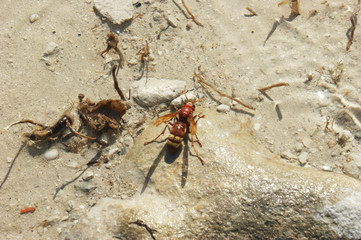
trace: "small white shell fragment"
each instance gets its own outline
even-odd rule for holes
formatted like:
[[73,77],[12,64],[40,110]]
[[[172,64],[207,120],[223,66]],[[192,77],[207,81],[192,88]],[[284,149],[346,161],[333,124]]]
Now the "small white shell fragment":
[[215,109],[219,112],[224,112],[222,113],[226,112],[229,112],[230,110],[230,106],[223,104],[221,104]]
[[37,14],[32,14],[29,18],[30,23],[32,23],[38,20],[39,20],[40,16]]
[[48,160],[52,160],[56,159],[59,155],[59,153],[57,149],[51,149],[47,150],[44,154],[44,157]]

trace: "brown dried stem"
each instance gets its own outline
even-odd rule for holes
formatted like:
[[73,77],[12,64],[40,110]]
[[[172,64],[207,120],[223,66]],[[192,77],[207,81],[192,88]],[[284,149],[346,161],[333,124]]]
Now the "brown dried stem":
[[184,1],[185,0],[181,0],[183,5],[187,12],[191,17],[196,24],[202,27],[204,27],[204,25],[200,23],[190,11],[186,5]]
[[276,87],[285,86],[289,86],[289,84],[285,82],[281,82],[281,83],[274,84],[263,88],[257,90],[259,91],[264,94],[265,94],[266,91],[272,88]]
[[198,74],[194,71],[194,77],[197,77],[199,82],[200,82],[203,87],[204,87],[203,84],[206,85],[211,88],[215,91],[220,95],[222,96],[230,99],[237,102],[238,103],[247,108],[252,109],[254,110],[255,108],[251,106],[244,103],[237,99],[223,93],[219,91],[216,87],[209,83],[204,80],[203,77]]
[[250,8],[249,7],[245,8],[252,14],[250,15],[246,15],[249,16],[258,16],[258,14]]
[[360,0],[358,0],[358,4],[356,9],[351,16],[350,19],[352,25],[351,27],[349,40],[347,44],[346,48],[347,52],[349,50],[351,45],[352,45],[354,37],[354,33],[356,28],[357,19],[357,15],[360,10]]

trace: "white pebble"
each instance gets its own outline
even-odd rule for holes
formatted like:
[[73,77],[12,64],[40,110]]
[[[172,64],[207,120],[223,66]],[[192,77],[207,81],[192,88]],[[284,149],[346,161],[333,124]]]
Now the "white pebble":
[[224,104],[222,104],[220,105],[215,109],[219,112],[229,112],[230,110],[230,106]]
[[59,52],[59,46],[54,42],[49,42],[46,47],[46,48],[42,54],[42,56],[49,56],[55,54]]
[[306,164],[307,162],[308,157],[308,153],[306,152],[302,152],[298,157],[299,161],[302,166]]
[[52,160],[56,159],[59,155],[59,153],[57,149],[51,149],[47,150],[44,154],[44,157],[48,160]]
[[39,20],[40,16],[37,14],[32,14],[29,18],[30,23],[32,23],[38,20]]
[[329,166],[325,166],[327,165],[321,167],[323,168],[321,168],[323,171],[332,172],[332,168]]
[[178,21],[173,15],[169,15],[167,19],[170,25],[175,28],[178,26]]

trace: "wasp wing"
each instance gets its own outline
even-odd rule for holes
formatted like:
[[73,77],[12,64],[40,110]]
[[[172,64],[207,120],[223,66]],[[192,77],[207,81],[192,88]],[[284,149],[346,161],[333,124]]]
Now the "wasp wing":
[[163,116],[157,119],[154,124],[157,126],[158,126],[163,123],[169,120],[175,118],[178,113],[178,111],[171,113]]
[[190,130],[191,135],[195,135],[196,133],[197,128],[195,123],[193,115],[192,114],[189,118]]

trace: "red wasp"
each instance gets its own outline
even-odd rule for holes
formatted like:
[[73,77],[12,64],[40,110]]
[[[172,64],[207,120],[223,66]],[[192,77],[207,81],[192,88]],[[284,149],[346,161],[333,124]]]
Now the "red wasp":
[[[160,136],[164,134],[168,125],[171,125],[172,127],[170,131],[170,134],[167,140],[167,146],[168,152],[172,154],[176,152],[181,145],[184,137],[189,127],[189,132],[191,136],[191,143],[196,155],[204,166],[204,162],[205,163],[199,155],[195,147],[194,146],[194,142],[193,137],[195,137],[200,147],[202,146],[197,136],[196,131],[196,124],[194,119],[198,117],[198,119],[205,117],[198,115],[192,116],[195,109],[194,103],[204,99],[199,99],[192,102],[189,101],[187,97],[185,90],[184,92],[187,102],[179,110],[177,107],[173,106],[176,110],[175,112],[166,115],[159,118],[155,121],[155,125],[158,126],[163,123],[166,123],[166,125],[162,132],[154,139],[151,141],[146,142],[143,144],[148,144],[153,142],[157,140]],[[170,122],[174,119],[176,120],[174,123]]]

